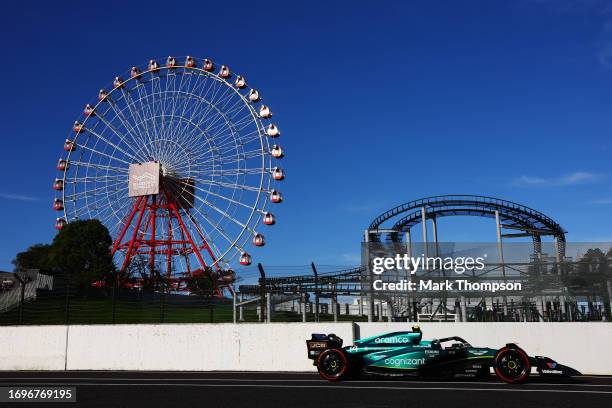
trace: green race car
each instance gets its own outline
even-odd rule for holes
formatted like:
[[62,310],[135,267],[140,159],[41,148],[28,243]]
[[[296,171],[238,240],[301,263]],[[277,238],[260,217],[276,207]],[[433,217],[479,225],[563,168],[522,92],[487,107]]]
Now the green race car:
[[351,346],[342,346],[343,340],[334,334],[312,334],[311,339],[307,341],[308,358],[313,360],[321,377],[330,381],[335,381],[363,375],[380,376],[400,376],[426,378],[488,378],[491,367],[500,379],[508,383],[522,383],[528,379],[533,366],[541,376],[570,376],[581,375],[578,371],[558,363],[547,357],[539,356],[531,357],[523,350],[515,344],[509,343],[500,349],[472,346],[466,341],[457,336],[440,339],[422,340],[422,333],[418,326],[414,326],[411,331],[393,332],[358,340]]

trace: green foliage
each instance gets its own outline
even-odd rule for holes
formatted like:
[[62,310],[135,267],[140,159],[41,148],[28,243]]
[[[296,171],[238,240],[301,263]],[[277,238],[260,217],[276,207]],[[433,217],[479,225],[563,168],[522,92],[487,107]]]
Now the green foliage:
[[85,220],[70,222],[57,234],[51,244],[37,244],[32,246],[25,251],[18,253],[13,261],[15,271],[19,272],[29,269],[40,269],[48,273],[63,275],[69,279],[71,286],[81,291],[90,287],[93,282],[107,277],[113,273],[115,269],[111,253],[112,240],[106,227],[99,220]]
[[99,220],[84,220],[69,223],[59,232],[53,240],[50,261],[53,268],[68,275],[72,286],[80,290],[90,287],[92,282],[100,279],[114,270],[114,266],[111,253],[112,240],[106,227]]
[[39,269],[47,271],[51,270],[50,263],[50,259],[51,245],[45,244],[36,244],[31,246],[25,251],[18,253],[13,261],[14,269],[15,272],[23,272],[29,269]]

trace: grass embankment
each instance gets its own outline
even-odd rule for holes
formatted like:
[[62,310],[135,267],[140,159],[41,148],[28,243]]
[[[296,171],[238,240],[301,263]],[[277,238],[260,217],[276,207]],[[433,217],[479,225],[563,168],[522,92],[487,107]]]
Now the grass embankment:
[[[196,300],[179,304],[170,304],[159,301],[133,300],[117,300],[114,306],[115,310],[113,320],[113,301],[109,298],[70,298],[68,312],[66,312],[66,298],[60,296],[37,299],[24,304],[22,312],[18,307],[0,315],[0,325],[20,325],[20,314],[22,313],[22,325],[42,325],[65,324],[68,320],[69,324],[123,324],[184,323],[214,323],[233,322],[232,304],[220,304],[208,305]],[[301,314],[285,311],[277,311],[274,315],[273,322],[302,322]],[[243,316],[246,322],[258,322],[257,310],[244,308]],[[366,321],[366,316],[357,316],[339,315],[339,321]],[[328,314],[320,314],[320,321],[333,322],[333,316]],[[313,313],[307,313],[307,321],[314,322],[315,318]]]

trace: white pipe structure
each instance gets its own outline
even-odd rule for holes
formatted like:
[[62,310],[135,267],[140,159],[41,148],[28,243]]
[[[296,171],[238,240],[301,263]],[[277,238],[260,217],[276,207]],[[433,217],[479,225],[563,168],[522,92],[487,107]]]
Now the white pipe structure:
[[367,312],[368,322],[373,322],[374,305],[373,288],[373,276],[370,264],[369,253],[369,237],[370,231],[366,229],[364,238],[365,246],[365,259],[366,263],[367,285],[366,289],[367,293]]
[[424,254],[426,259],[428,256],[428,244],[426,214],[426,207],[422,206],[424,207],[421,207],[422,229],[423,234]]
[[[500,219],[500,215],[498,210],[495,211],[496,229],[497,231],[498,251],[501,267],[502,275],[505,282],[506,279],[505,266],[504,259],[502,237],[502,228]],[[508,316],[507,297],[503,296],[503,310],[504,316]]]

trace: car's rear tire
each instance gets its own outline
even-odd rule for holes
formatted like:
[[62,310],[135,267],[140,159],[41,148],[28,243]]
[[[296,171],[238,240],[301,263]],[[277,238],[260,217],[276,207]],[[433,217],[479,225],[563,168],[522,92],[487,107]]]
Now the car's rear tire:
[[346,378],[349,371],[349,361],[345,353],[340,349],[333,348],[331,349],[327,349],[320,353],[317,359],[317,368],[320,376],[329,381],[338,381]]
[[497,352],[494,361],[494,369],[497,376],[506,383],[516,384],[526,382],[531,372],[531,364],[528,356],[523,350],[517,347],[504,347]]

